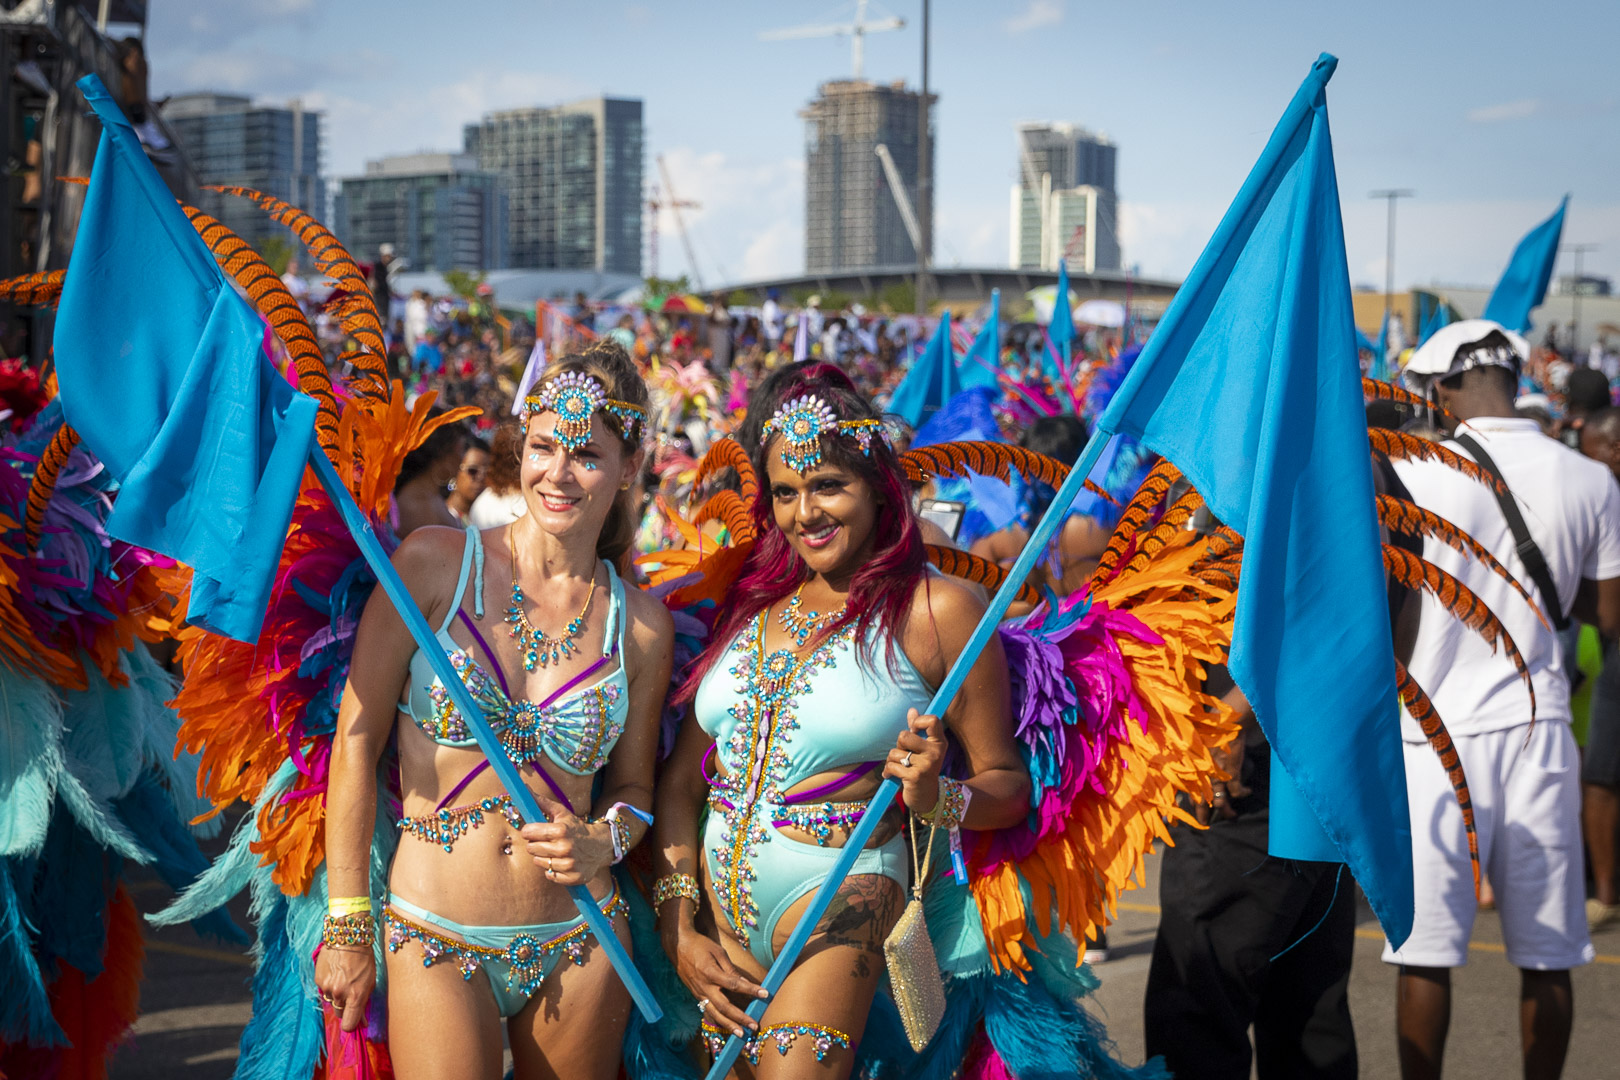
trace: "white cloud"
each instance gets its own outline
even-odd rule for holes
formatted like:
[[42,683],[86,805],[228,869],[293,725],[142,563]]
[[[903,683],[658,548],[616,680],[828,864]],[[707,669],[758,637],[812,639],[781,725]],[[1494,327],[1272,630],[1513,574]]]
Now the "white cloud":
[[1122,200],[1119,207],[1119,230],[1124,263],[1128,266],[1138,266],[1144,276],[1178,281],[1185,277],[1215,229],[1225,208],[1223,204],[1213,201],[1152,203]]
[[154,5],[148,26],[147,47],[160,53],[216,50],[271,26],[289,23],[307,29],[315,10],[314,0],[235,0],[227,3],[220,0],[165,0],[164,4]]
[[[701,207],[681,211],[706,285],[798,273],[804,265],[804,165],[799,157],[760,161],[741,160],[720,152],[702,152],[682,145],[661,151],[670,181],[680,198],[701,203]],[[665,208],[659,216],[660,274],[667,277],[690,271],[673,213]],[[655,153],[648,158],[648,180],[664,188]]]
[[1525,99],[1474,109],[1467,112],[1466,119],[1472,123],[1493,123],[1527,118],[1543,110],[1543,102],[1539,99]]
[[1059,25],[1064,19],[1064,0],[1030,0],[1028,7],[1021,13],[1005,21],[1004,25],[1007,32],[1014,35],[1021,34],[1041,27]]

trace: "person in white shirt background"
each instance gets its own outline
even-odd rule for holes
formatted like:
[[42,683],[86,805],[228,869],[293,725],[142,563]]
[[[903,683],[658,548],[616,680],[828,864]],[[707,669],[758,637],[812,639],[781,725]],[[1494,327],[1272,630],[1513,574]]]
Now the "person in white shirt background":
[[[1427,540],[1424,556],[1471,588],[1504,624],[1528,664],[1537,702],[1532,723],[1530,697],[1512,663],[1459,621],[1442,615],[1428,595],[1409,669],[1449,729],[1467,776],[1476,819],[1482,868],[1494,887],[1508,961],[1521,969],[1521,1033],[1525,1077],[1557,1077],[1562,1070],[1574,1013],[1569,970],[1594,959],[1585,913],[1578,752],[1571,733],[1567,663],[1557,636],[1504,581],[1435,540]],[[1395,469],[1415,500],[1488,548],[1537,599],[1553,624],[1569,612],[1611,637],[1620,634],[1620,488],[1607,468],[1543,434],[1536,422],[1513,415],[1518,373],[1528,350],[1522,338],[1487,320],[1466,320],[1440,330],[1412,356],[1405,373],[1451,416],[1438,418],[1448,432],[1472,438],[1499,470],[1547,567],[1552,595],[1537,587],[1519,552],[1506,512],[1489,487],[1434,462],[1398,462]],[[1385,946],[1384,961],[1399,965],[1397,1029],[1403,1077],[1439,1077],[1451,1010],[1450,969],[1465,964],[1477,906],[1461,814],[1442,767],[1413,720],[1403,716],[1416,893],[1414,931],[1398,951]],[[1447,447],[1474,458],[1463,444],[1447,442]]]

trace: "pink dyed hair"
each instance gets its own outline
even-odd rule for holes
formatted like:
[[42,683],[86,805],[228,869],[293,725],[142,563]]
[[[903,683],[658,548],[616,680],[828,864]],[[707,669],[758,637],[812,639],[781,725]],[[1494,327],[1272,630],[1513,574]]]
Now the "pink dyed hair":
[[[873,630],[886,640],[888,660],[892,661],[900,629],[910,609],[916,587],[925,581],[927,561],[921,534],[911,509],[909,487],[895,451],[882,439],[873,439],[869,456],[851,439],[838,435],[821,439],[822,459],[862,476],[883,502],[874,522],[871,555],[852,579],[844,613],[829,629],[829,633],[854,622],[859,640],[868,641]],[[751,451],[755,470],[761,481],[752,512],[760,537],[730,593],[730,602],[715,622],[713,635],[678,694],[677,700],[688,700],[743,627],[760,612],[796,590],[810,575],[807,567],[775,525],[768,479],[768,452],[773,440],[765,436]],[[869,401],[862,397],[840,369],[825,363],[805,365],[764,399],[749,405],[757,423],[769,418],[783,402],[812,393],[827,403],[841,420],[882,418]]]

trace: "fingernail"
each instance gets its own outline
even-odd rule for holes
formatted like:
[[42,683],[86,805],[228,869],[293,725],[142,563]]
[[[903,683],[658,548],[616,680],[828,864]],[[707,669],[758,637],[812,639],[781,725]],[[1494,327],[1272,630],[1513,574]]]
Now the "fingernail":
[[769,992],[764,989],[760,989],[757,994],[758,998],[765,999],[769,997]]
[[743,1038],[746,1037],[745,1032],[740,1028],[738,1028],[733,1030],[733,1035],[739,1038]]

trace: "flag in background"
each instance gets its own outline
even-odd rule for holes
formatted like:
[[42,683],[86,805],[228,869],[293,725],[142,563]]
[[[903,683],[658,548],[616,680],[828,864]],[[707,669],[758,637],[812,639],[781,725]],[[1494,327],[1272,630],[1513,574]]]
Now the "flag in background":
[[1396,946],[1410,934],[1414,903],[1410,827],[1397,715],[1391,638],[1342,226],[1324,94],[1337,60],[1323,53],[1292,100],[1260,158],[1098,426],[1132,435],[1176,464],[1202,493],[1214,514],[1245,537],[1230,667],[1272,746],[1270,852],[1281,857],[1346,862]]
[[1568,199],[1566,194],[1555,212],[1527,234],[1516,247],[1508,265],[1490,297],[1483,316],[1521,334],[1531,329],[1530,312],[1543,302],[1556,260]]
[[994,389],[999,388],[1000,356],[1000,288],[992,290],[990,315],[975,337],[958,365],[959,385],[964,388],[984,387]]
[[940,409],[962,388],[957,378],[957,367],[951,342],[951,314],[947,309],[923,353],[912,366],[894,393],[887,411],[900,416],[915,428]]
[[796,329],[794,344],[794,362],[800,362],[810,359],[809,323],[806,310],[800,309]]
[[1050,358],[1054,369],[1048,374],[1054,374],[1066,381],[1069,373],[1072,342],[1075,334],[1066,259],[1060,259],[1059,272],[1051,320],[1047,331],[1051,344],[1058,354]]
[[313,438],[316,403],[289,385],[263,354],[264,322],[234,290],[146,156],[131,126],[97,76],[88,74],[76,84],[104,124],[64,285],[55,330],[55,360],[66,419],[121,484],[107,528],[117,538],[177,559],[194,569],[188,621],[237,640],[256,640]]

